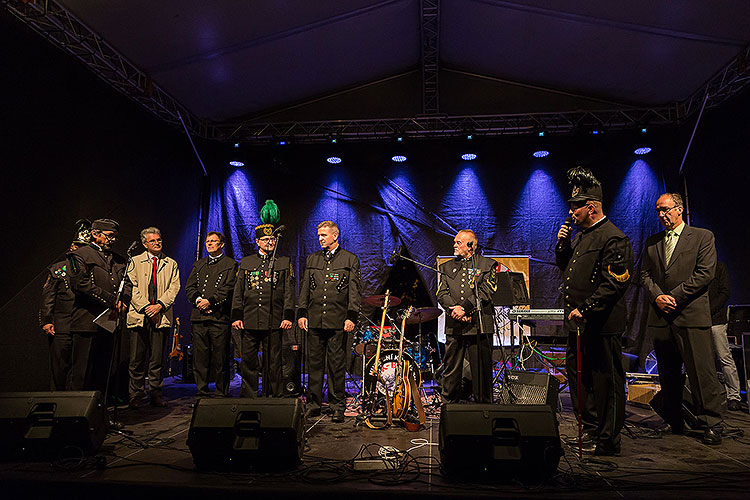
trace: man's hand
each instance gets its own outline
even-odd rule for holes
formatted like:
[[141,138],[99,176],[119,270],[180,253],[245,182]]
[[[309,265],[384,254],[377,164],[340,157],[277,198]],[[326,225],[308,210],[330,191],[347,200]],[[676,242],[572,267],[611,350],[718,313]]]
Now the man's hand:
[[655,302],[657,307],[662,311],[668,314],[673,312],[676,308],[677,304],[675,298],[669,295],[663,294],[656,297]]
[[451,317],[456,320],[459,320],[465,316],[465,312],[462,306],[454,306],[450,308],[451,310]]
[[352,332],[354,329],[356,325],[355,324],[353,321],[347,319],[344,324],[344,331],[347,332]]
[[303,317],[298,319],[298,326],[302,329],[307,332],[308,330],[308,319]]
[[237,320],[232,323],[232,328],[236,330],[243,330],[244,328],[244,324],[242,320]]
[[570,312],[568,316],[568,320],[574,321],[579,324],[583,323],[584,322],[584,318],[580,311],[576,308]]
[[42,326],[42,330],[48,335],[53,336],[55,335],[55,332],[54,325],[50,323]]
[[571,227],[565,224],[561,225],[561,226],[557,236],[558,240],[568,239],[570,237],[572,229]]
[[118,301],[116,307],[118,312],[121,313],[125,312],[127,310],[128,306],[121,301]]
[[280,328],[286,330],[290,329],[292,326],[292,322],[289,320],[283,320],[280,325]]
[[157,315],[161,313],[162,309],[163,309],[161,304],[157,303],[156,304],[152,304],[146,307],[144,313],[145,311],[146,317],[147,316],[152,319],[155,319]]
[[200,298],[202,299],[198,299],[196,303],[196,307],[200,310],[204,312],[207,312],[210,308],[210,302],[206,299]]

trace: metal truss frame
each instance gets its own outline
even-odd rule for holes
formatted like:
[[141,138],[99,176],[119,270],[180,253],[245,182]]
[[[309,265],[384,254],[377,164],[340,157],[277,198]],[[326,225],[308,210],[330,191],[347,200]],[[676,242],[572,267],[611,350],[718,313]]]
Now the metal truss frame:
[[422,43],[421,52],[422,87],[422,111],[424,115],[437,115],[439,111],[439,42],[440,20],[440,0],[420,0],[421,18],[421,39]]
[[381,119],[306,121],[261,123],[250,120],[239,122],[214,122],[197,117],[115,49],[54,0],[0,0],[10,13],[55,45],[75,57],[111,86],[132,100],[138,103],[166,122],[181,127],[183,122],[190,134],[206,139],[266,144],[282,139],[298,143],[322,143],[334,138],[364,141],[390,140],[398,135],[412,139],[457,137],[468,132],[483,136],[494,136],[538,133],[561,134],[598,129],[605,131],[679,123],[699,111],[704,99],[708,93],[707,107],[716,106],[745,89],[750,83],[750,45],[685,101],[666,106],[645,108],[627,108],[581,111],[470,116],[445,116],[439,114],[438,74],[439,60],[439,0],[421,0],[423,104],[424,116]]
[[113,88],[144,107],[166,122],[181,127],[181,117],[190,132],[201,137],[209,135],[210,124],[196,116],[163,89],[146,74],[130,62],[100,36],[96,34],[65,8],[53,0],[2,0],[9,12],[54,45],[72,55]]

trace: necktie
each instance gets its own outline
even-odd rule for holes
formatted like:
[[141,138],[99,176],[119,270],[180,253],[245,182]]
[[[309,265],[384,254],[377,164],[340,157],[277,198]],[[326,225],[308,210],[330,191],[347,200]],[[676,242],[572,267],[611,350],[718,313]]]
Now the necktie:
[[665,262],[668,267],[671,260],[676,244],[677,239],[676,234],[672,231],[668,231],[666,236],[665,247]]
[[151,275],[151,279],[148,287],[149,297],[149,301],[151,304],[155,304],[157,299],[157,288],[156,284],[157,280],[157,258],[153,256],[152,270]]
[[330,261],[332,259],[332,255],[333,255],[331,251],[326,251],[325,257],[327,261]]

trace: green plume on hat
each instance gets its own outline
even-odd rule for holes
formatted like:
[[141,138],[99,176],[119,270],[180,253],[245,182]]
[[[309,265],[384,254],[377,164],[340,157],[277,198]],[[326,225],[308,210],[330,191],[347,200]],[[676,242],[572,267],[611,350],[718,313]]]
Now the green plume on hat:
[[280,218],[280,212],[278,207],[273,200],[266,200],[264,205],[260,211],[260,217],[261,221],[265,224],[271,224],[275,225],[279,222]]

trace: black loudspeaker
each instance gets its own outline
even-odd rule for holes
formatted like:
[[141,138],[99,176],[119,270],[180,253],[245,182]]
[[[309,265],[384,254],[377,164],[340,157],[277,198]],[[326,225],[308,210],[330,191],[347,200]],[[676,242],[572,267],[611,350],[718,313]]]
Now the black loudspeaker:
[[497,289],[493,296],[493,302],[494,306],[510,306],[529,305],[530,303],[525,280],[523,273],[515,272],[497,272]]
[[553,412],[557,411],[558,405],[558,401],[559,383],[558,379],[545,372],[515,371],[509,371],[506,375],[501,393],[502,398],[501,402],[507,404],[530,405],[546,405],[550,407]]
[[106,409],[103,405],[103,397],[99,391],[71,391],[69,392],[34,392],[0,393],[0,456],[4,459],[16,459],[50,457],[58,456],[63,448],[69,447],[80,448],[86,455],[96,452],[101,446],[106,434]]
[[540,482],[550,477],[556,472],[562,452],[556,418],[549,406],[466,404],[449,404],[442,407],[439,434],[439,444],[442,469],[448,475],[492,481],[520,480],[526,482]]
[[265,470],[278,470],[289,469],[300,463],[305,445],[303,404],[300,399],[253,399],[249,398],[217,399],[203,399],[196,401],[187,441],[197,469],[202,470],[248,469]]

